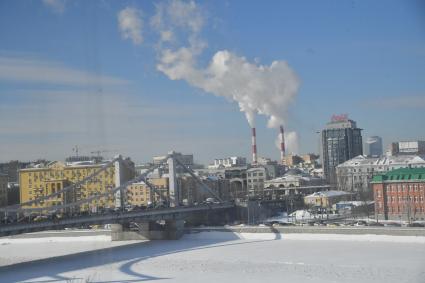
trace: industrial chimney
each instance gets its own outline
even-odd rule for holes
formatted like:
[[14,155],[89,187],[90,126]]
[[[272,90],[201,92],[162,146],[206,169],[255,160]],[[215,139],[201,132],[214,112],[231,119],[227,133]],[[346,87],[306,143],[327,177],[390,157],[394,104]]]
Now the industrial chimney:
[[254,128],[252,128],[252,162],[253,164],[257,164],[257,155],[256,138],[256,129]]
[[280,155],[282,164],[286,165],[285,164],[285,150],[284,133],[284,129],[282,125],[280,127]]

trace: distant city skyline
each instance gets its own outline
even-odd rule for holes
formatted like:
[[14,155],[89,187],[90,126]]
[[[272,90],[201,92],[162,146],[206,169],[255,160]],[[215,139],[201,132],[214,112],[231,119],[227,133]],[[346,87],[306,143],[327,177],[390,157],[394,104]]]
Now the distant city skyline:
[[[279,147],[276,143],[278,129],[266,127],[279,120],[285,121],[285,131],[290,133],[287,153],[318,153],[320,138],[317,133],[323,129],[334,114],[346,113],[356,122],[364,137],[382,136],[384,153],[390,142],[410,140],[425,140],[423,125],[425,118],[425,13],[425,4],[421,1],[336,1],[271,1],[266,5],[254,2],[234,1],[75,1],[46,1],[0,1],[0,33],[2,40],[0,51],[0,161],[45,159],[62,160],[73,154],[72,148],[78,145],[83,156],[100,149],[129,156],[136,162],[148,161],[171,150],[194,154],[195,161],[206,164],[217,158],[241,155],[251,161],[250,126],[240,108],[249,116],[253,110],[267,115],[255,115],[258,155],[280,160]],[[238,82],[247,93],[258,86],[261,95],[254,92],[244,100],[246,94],[232,88]],[[251,74],[256,79],[254,87],[246,86]],[[220,77],[221,72],[230,71],[229,80]],[[278,103],[272,103],[279,95],[281,89],[285,89]],[[241,66],[241,74],[234,73]]]

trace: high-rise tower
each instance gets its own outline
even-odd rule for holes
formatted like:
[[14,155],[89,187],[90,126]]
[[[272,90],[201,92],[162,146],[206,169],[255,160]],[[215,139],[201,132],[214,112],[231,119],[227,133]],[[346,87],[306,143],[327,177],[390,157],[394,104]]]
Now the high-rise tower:
[[361,130],[363,129],[358,128],[355,121],[348,119],[348,117],[345,113],[344,115],[334,115],[329,123],[327,123],[326,128],[322,130],[322,151],[323,160],[322,164],[325,176],[328,181],[331,185],[336,184],[336,166],[350,159],[363,154]]

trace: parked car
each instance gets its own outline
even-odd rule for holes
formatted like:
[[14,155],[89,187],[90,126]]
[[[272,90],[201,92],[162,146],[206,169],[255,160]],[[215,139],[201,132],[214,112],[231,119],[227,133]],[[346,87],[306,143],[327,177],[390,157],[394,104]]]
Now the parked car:
[[367,222],[362,220],[358,221],[353,225],[356,226],[366,226],[367,224]]
[[338,223],[328,223],[327,226],[332,227],[337,227],[341,225]]
[[367,226],[372,226],[379,227],[377,226],[381,227],[385,225],[384,224],[379,222],[369,222],[368,221]]
[[37,216],[32,220],[35,222],[39,222],[44,221],[48,219],[48,216],[43,215],[39,215]]
[[411,223],[410,223],[405,226],[407,227],[425,227],[425,224],[424,223],[420,223],[415,222]]
[[393,222],[389,222],[391,223],[385,223],[384,226],[387,227],[401,227],[401,224],[399,223]]
[[204,203],[208,204],[212,204],[216,202],[214,198],[208,198],[206,199],[205,199]]

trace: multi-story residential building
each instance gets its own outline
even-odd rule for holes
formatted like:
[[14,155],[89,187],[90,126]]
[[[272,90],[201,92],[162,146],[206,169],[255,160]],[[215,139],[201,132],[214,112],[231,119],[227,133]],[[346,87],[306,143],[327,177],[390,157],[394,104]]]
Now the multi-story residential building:
[[401,141],[399,142],[394,142],[389,145],[388,148],[386,152],[386,156],[403,155],[425,155],[425,141]]
[[308,153],[301,156],[302,160],[302,163],[304,163],[304,165],[316,165],[319,158],[319,156],[315,154],[311,153]]
[[368,156],[375,157],[381,157],[383,154],[383,149],[382,138],[378,136],[372,136],[368,138],[366,142],[367,146],[367,152]]
[[[30,166],[31,162],[22,162],[15,160],[7,162],[4,163],[0,163],[0,173],[6,174],[8,177],[9,182],[18,182],[18,170]],[[39,163],[41,162],[37,162],[35,163]]]
[[[146,206],[151,203],[168,200],[169,192],[169,179],[168,174],[164,174],[162,177],[156,178],[149,178],[149,183],[155,187],[155,190],[160,194],[152,193],[151,189],[143,182],[138,183],[134,183],[128,186],[126,197],[126,203],[131,206]],[[178,199],[181,200],[180,205],[192,205],[195,203],[200,203],[213,196],[205,189],[200,184],[200,183],[191,176],[187,174],[179,174],[177,181],[177,185],[179,189],[179,195]],[[205,185],[224,201],[229,199],[230,184],[229,180],[212,176],[206,177],[199,177]]]
[[413,155],[411,154],[425,155],[425,141],[402,141],[398,142],[398,154],[402,154]]
[[293,167],[297,165],[298,165],[303,162],[303,158],[295,154],[289,154],[285,155],[285,165],[289,167]]
[[325,180],[322,178],[316,177],[304,172],[299,169],[290,169],[281,177],[279,177],[269,180],[264,181],[264,198],[269,199],[282,199],[286,196],[290,196],[299,195],[304,196],[312,193],[329,189],[329,185],[325,184]]
[[251,197],[258,197],[262,198],[263,195],[264,183],[266,180],[270,179],[267,172],[266,168],[262,167],[254,167],[252,168],[251,168],[246,171],[247,187],[248,196]]
[[392,219],[412,221],[417,220],[425,220],[425,168],[399,168],[374,177],[372,183],[374,193],[375,207],[376,219]]
[[336,185],[336,175],[335,168],[340,164],[363,153],[361,131],[362,129],[358,128],[355,121],[348,119],[347,115],[334,115],[326,127],[322,132],[323,168],[325,177],[330,184],[334,186]]
[[[195,203],[200,203],[204,201],[208,198],[213,198],[215,197],[196,180],[192,177],[187,175],[180,175],[179,178],[178,185],[180,189],[180,198],[185,205],[191,205]],[[207,177],[201,177],[202,182],[218,197],[223,200],[229,200],[230,194],[230,181],[227,179],[223,179],[219,177],[209,176]]]
[[[192,167],[194,165],[194,161],[193,154],[184,154],[172,151],[171,151],[167,154],[175,156],[173,157],[176,158],[183,164],[188,167]],[[164,155],[166,156],[159,156],[153,157],[153,164],[156,165],[164,163],[168,162],[167,161],[168,156]]]
[[8,204],[8,186],[7,188],[8,180],[8,176],[5,174],[0,173],[0,207],[7,206]]
[[396,169],[409,167],[414,168],[421,167],[425,167],[425,157],[416,155],[403,155],[383,157],[375,158],[377,157],[368,157],[360,155],[337,166],[336,172],[337,176],[337,186],[339,190],[360,193],[366,193],[362,196],[373,198],[372,193],[372,189],[370,183],[373,177],[374,176]]
[[[80,162],[66,165],[61,162],[52,162],[44,167],[39,166],[34,168],[21,169],[19,172],[20,196],[20,203],[24,203],[31,200],[57,192],[70,185],[74,184],[101,169],[104,163]],[[32,204],[32,207],[46,207],[54,205],[60,205],[73,202],[84,199],[88,197],[107,192],[109,190],[116,187],[120,183],[130,180],[134,177],[134,163],[127,159],[120,162],[116,162],[97,176],[67,192],[41,202]],[[99,208],[116,207],[117,203],[116,196],[110,195],[94,201],[81,207],[82,210],[96,210]],[[116,178],[119,174],[120,178]]]
[[16,182],[8,182],[7,186],[8,194],[7,198],[8,200],[8,205],[10,205],[19,204],[20,200],[20,195],[19,184]]
[[209,168],[207,169],[196,169],[195,171],[199,177],[216,177],[220,179],[225,179],[230,182],[229,195],[229,199],[247,199],[247,185],[246,172],[248,169],[248,165],[240,166],[224,168],[214,169]]
[[169,181],[168,177],[162,177],[160,178],[150,178],[149,181],[155,188],[158,193],[154,193],[144,182],[134,183],[127,187],[126,199],[126,203],[131,206],[147,206],[152,203],[157,202],[168,199],[168,195]]

